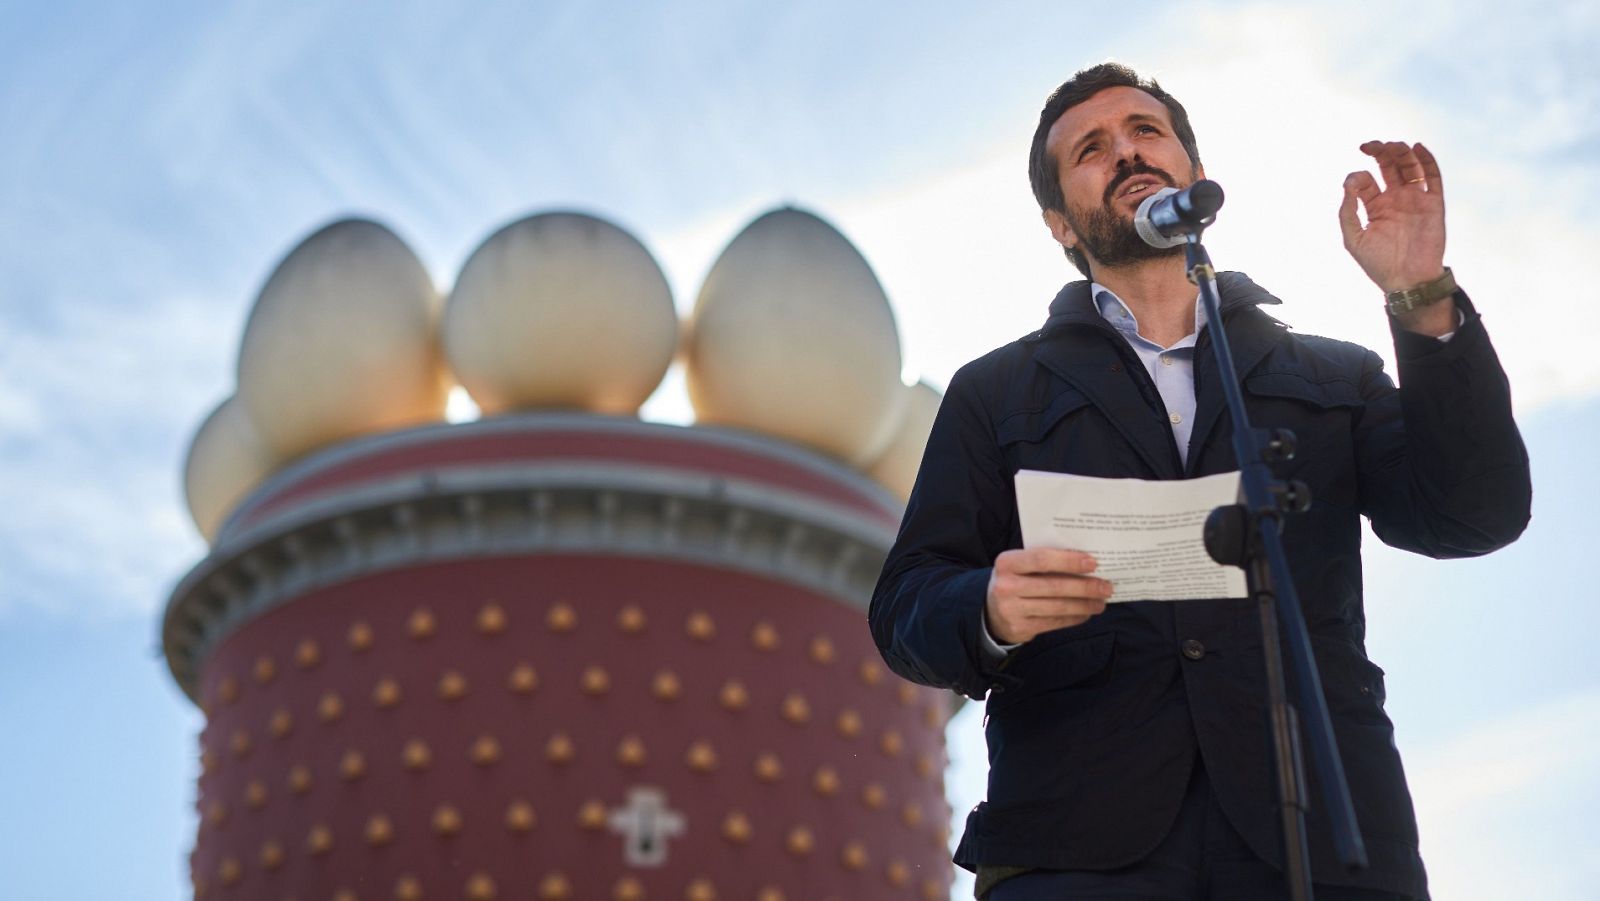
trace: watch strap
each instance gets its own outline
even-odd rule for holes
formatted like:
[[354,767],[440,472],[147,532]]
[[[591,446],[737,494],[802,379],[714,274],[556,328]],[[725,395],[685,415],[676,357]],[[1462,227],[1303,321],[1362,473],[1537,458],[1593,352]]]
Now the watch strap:
[[1397,315],[1430,305],[1453,295],[1458,288],[1450,267],[1444,267],[1443,272],[1439,277],[1417,286],[1389,292],[1385,295],[1386,307],[1389,315]]

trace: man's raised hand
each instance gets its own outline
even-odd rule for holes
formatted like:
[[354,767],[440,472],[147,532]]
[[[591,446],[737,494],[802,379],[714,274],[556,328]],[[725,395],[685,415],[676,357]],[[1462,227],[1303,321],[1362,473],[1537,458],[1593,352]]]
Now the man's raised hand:
[[[1369,171],[1353,171],[1344,179],[1344,193],[1338,216],[1346,249],[1371,279],[1385,292],[1418,286],[1442,274],[1445,245],[1444,195],[1439,165],[1431,152],[1419,143],[1368,141],[1359,148],[1376,162],[1383,180],[1382,189]],[[1364,227],[1357,214],[1358,204],[1367,214]]]

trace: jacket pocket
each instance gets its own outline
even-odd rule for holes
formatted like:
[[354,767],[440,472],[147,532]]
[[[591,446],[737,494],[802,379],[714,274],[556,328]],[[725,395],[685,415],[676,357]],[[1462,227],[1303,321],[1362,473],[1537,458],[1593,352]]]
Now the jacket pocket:
[[1111,446],[1102,417],[1093,414],[1090,399],[1076,388],[1064,386],[1042,406],[1010,413],[996,425],[996,441],[1011,472],[1025,469],[1097,475],[1114,475],[1106,469],[1110,464],[1104,450]]
[[1041,409],[1014,412],[1000,422],[996,428],[996,441],[1002,447],[1021,443],[1039,444],[1046,440],[1052,430],[1070,415],[1091,403],[1086,395],[1074,388],[1069,387],[1064,389]]
[[1325,698],[1331,716],[1371,724],[1390,725],[1383,708],[1386,700],[1385,673],[1380,667],[1370,661],[1360,647],[1347,637],[1311,633],[1311,642],[1318,666]]
[[1313,503],[1353,509],[1358,503],[1353,433],[1366,405],[1355,384],[1341,379],[1318,381],[1296,372],[1280,371],[1253,374],[1244,382],[1252,425],[1264,429],[1286,428],[1294,432],[1298,440],[1297,456],[1279,469],[1283,477],[1302,479],[1312,488]]
[[1323,410],[1343,408],[1359,408],[1364,406],[1364,401],[1356,387],[1342,378],[1318,382],[1296,372],[1280,371],[1254,374],[1246,378],[1245,385],[1248,392],[1259,397],[1280,398],[1292,400]]

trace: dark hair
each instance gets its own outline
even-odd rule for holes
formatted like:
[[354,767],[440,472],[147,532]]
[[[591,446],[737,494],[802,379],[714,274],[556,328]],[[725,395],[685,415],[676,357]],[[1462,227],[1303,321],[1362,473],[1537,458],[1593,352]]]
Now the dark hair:
[[[1065,212],[1065,203],[1060,184],[1058,163],[1046,148],[1046,139],[1051,128],[1066,111],[1105,89],[1118,86],[1138,88],[1158,100],[1168,109],[1175,135],[1188,155],[1191,165],[1197,167],[1200,162],[1196,139],[1184,107],[1152,79],[1143,79],[1130,68],[1116,63],[1107,62],[1081,70],[1051,93],[1043,109],[1031,144],[1029,160],[1029,177],[1033,193],[1042,210]],[[1066,255],[1085,276],[1090,275],[1087,262],[1081,252],[1074,249],[1066,249]]]

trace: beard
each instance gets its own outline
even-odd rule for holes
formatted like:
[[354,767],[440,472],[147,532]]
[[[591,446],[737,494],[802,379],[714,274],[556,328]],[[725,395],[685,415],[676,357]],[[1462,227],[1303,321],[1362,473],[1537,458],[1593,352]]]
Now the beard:
[[1147,243],[1139,235],[1131,218],[1125,220],[1111,205],[1116,193],[1129,178],[1142,174],[1154,175],[1170,187],[1178,187],[1174,178],[1163,170],[1139,161],[1122,171],[1106,188],[1101,206],[1093,208],[1080,208],[1065,204],[1064,217],[1079,239],[1079,248],[1098,265],[1111,268],[1122,267],[1149,260],[1184,255],[1184,245],[1166,248],[1157,248]]

